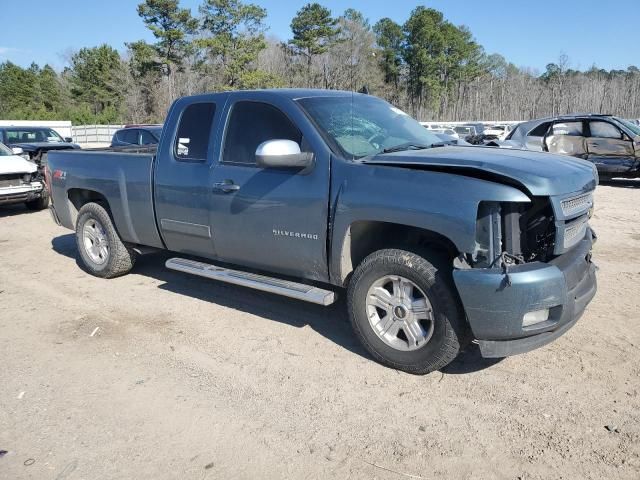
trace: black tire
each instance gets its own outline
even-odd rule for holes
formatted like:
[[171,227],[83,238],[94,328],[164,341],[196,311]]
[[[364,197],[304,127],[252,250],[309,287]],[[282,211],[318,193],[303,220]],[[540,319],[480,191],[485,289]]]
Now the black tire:
[[30,210],[34,210],[34,211],[46,209],[49,204],[49,196],[44,190],[41,197],[35,200],[25,202],[26,207]]
[[[129,273],[135,264],[136,252],[123,243],[113,224],[110,216],[106,209],[97,203],[87,203],[79,211],[76,224],[76,242],[82,263],[88,272],[95,276],[103,278],[114,278]],[[84,242],[83,231],[87,223],[97,221],[102,228],[108,249],[106,260],[100,263],[93,260],[88,252]]]
[[[451,280],[451,271],[434,265],[445,264],[436,258],[431,261],[415,253],[397,249],[386,249],[372,253],[356,268],[348,287],[347,298],[349,315],[355,334],[375,360],[387,366],[413,374],[426,374],[444,367],[454,360],[468,340],[469,331]],[[390,275],[398,275],[411,281],[424,293],[431,305],[433,313],[433,334],[426,344],[416,350],[408,351],[399,350],[388,345],[376,334],[369,320],[367,312],[367,297],[369,289],[376,281]]]
[[613,179],[613,175],[611,174],[599,174],[599,180],[601,183],[604,182],[611,182]]

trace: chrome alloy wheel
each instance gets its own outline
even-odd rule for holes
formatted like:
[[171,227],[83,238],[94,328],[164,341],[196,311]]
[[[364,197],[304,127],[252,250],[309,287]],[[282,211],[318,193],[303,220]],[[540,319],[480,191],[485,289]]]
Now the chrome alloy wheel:
[[91,217],[83,226],[83,243],[86,253],[93,262],[100,265],[104,264],[108,260],[109,252],[109,245],[107,236],[104,228],[99,221]]
[[434,333],[434,316],[432,307],[428,298],[416,284],[404,277],[393,275],[389,275],[381,278],[372,284],[367,293],[366,305],[369,322],[376,335],[386,344],[395,349],[403,351],[411,351],[419,349],[428,343]]

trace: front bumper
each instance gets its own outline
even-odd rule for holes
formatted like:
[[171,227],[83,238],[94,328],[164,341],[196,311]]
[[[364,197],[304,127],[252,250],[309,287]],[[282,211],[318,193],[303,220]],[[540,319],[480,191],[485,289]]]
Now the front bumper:
[[36,200],[41,197],[44,190],[43,184],[40,182],[32,182],[31,184],[27,184],[23,186],[16,186],[0,188],[0,205],[4,205],[20,203]]
[[[547,263],[537,262],[509,267],[509,282],[501,269],[477,269],[455,270],[453,276],[472,331],[479,344],[483,357],[502,357],[526,352],[550,343],[571,328],[577,321],[595,295],[597,287],[595,266],[591,261],[591,249],[595,237],[588,228],[583,240],[568,252]],[[527,327],[521,326],[525,313],[549,308],[549,317],[546,321]]]

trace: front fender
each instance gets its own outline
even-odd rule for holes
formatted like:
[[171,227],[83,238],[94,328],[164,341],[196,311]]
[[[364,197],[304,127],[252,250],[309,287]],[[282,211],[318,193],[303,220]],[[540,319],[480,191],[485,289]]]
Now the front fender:
[[335,162],[332,189],[332,203],[333,229],[331,239],[331,278],[338,282],[346,276],[344,259],[347,253],[343,250],[349,247],[349,233],[351,225],[358,221],[370,221],[385,222],[429,230],[448,239],[459,252],[472,253],[475,248],[478,204],[483,201],[508,202],[530,202],[529,197],[515,187],[494,182],[457,174],[384,166],[367,165],[349,162]]

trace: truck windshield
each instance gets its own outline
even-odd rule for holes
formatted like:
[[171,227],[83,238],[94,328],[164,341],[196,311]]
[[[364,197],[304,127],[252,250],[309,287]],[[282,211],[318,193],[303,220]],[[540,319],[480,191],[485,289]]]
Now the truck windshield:
[[380,153],[417,148],[427,148],[436,144],[442,145],[441,140],[415,120],[399,109],[376,97],[355,94],[350,97],[341,96],[331,97],[308,97],[297,101],[313,120],[331,144],[338,147],[347,158],[355,159]]

